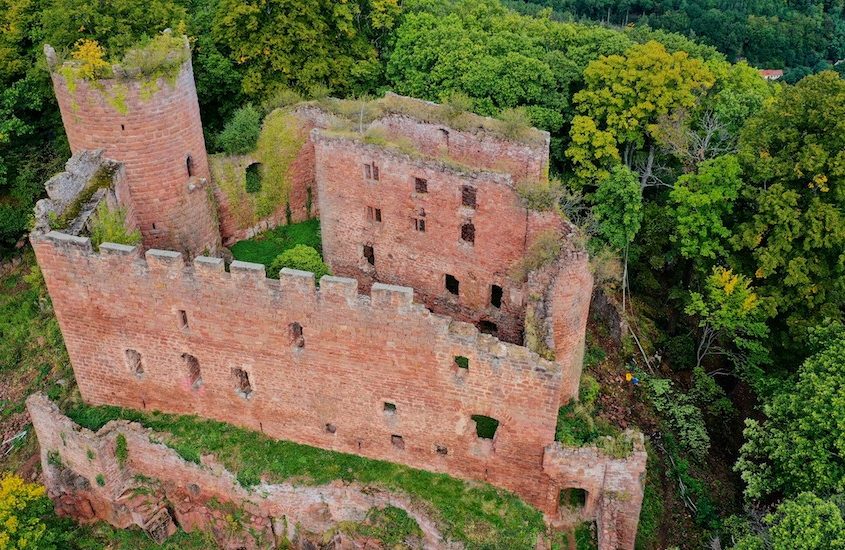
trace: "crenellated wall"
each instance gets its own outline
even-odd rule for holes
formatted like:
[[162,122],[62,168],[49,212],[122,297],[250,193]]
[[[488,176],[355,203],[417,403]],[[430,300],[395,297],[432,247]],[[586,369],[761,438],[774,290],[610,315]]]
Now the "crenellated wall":
[[[479,333],[474,326],[437,315],[414,303],[412,289],[376,283],[367,295],[359,295],[356,280],[324,276],[316,289],[313,274],[284,269],[279,280],[267,279],[263,266],[234,261],[226,273],[222,259],[198,257],[188,266],[180,253],[149,249],[142,259],[137,248],[105,243],[95,254],[88,239],[53,232],[30,236],[62,330],[80,390],[86,402],[204,416],[251,428],[271,436],[491,483],[513,491],[551,517],[558,513],[557,467],[550,475],[543,466],[548,447],[553,441],[563,379],[561,367],[524,348]],[[478,436],[473,415],[488,416],[500,422],[492,440]],[[456,357],[467,358],[468,369],[456,364]],[[579,480],[578,465],[565,471]],[[604,485],[592,485],[592,491],[600,495]]]

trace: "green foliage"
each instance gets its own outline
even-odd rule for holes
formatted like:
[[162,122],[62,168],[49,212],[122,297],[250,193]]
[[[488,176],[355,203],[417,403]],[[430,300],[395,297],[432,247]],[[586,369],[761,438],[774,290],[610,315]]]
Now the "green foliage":
[[807,490],[825,494],[845,491],[845,436],[842,397],[845,393],[845,372],[842,367],[842,360],[845,355],[845,338],[841,337],[841,328],[838,336],[836,331],[822,331],[829,339],[824,343],[817,341],[818,351],[804,362],[799,369],[794,387],[785,389],[764,405],[765,420],[746,419],[745,437],[736,466],[746,484],[745,496],[755,499],[779,493],[791,497]]
[[341,93],[369,90],[380,80],[381,72],[377,48],[371,40],[383,37],[393,26],[401,10],[396,0],[361,0],[339,3],[326,0],[272,0],[263,3],[234,0],[219,0],[212,28],[213,38],[237,65],[241,65],[244,71],[243,90],[250,97],[258,99],[268,92],[281,86],[306,92],[321,84]]
[[499,426],[499,421],[490,417],[482,415],[472,415],[471,419],[476,425],[476,433],[478,437],[486,439],[493,439]]
[[98,486],[103,487],[106,483],[103,474],[98,474],[95,476],[95,480]]
[[105,201],[100,203],[91,221],[90,234],[92,245],[97,248],[103,243],[106,242],[129,245],[134,245],[140,243],[141,239],[141,235],[138,229],[128,229],[126,223],[126,214],[125,209],[121,208],[111,209]]
[[572,143],[566,153],[572,162],[576,175],[584,182],[601,181],[620,160],[630,167],[637,152],[654,149],[657,136],[657,120],[675,110],[694,107],[699,98],[715,83],[715,77],[700,60],[690,58],[686,52],[669,53],[659,42],[651,41],[642,45],[634,45],[622,55],[604,56],[590,63],[584,71],[585,88],[575,94],[573,98],[578,114],[573,120],[570,134]]
[[183,65],[189,58],[190,54],[186,47],[184,35],[166,32],[155,35],[152,39],[142,41],[126,51],[120,66],[130,74],[138,74],[151,82],[164,78],[172,83]]
[[514,280],[521,281],[525,281],[530,273],[552,263],[559,257],[563,246],[563,241],[560,235],[554,230],[547,230],[537,235],[534,241],[529,247],[522,260],[513,267],[510,275]]
[[446,536],[465,543],[467,547],[533,548],[538,534],[544,530],[542,515],[509,492],[484,484],[463,482],[446,475],[411,469],[405,466],[268,438],[262,434],[218,422],[192,417],[140,412],[112,407],[89,407],[81,404],[68,411],[73,420],[90,429],[98,429],[110,420],[121,419],[136,421],[152,430],[170,434],[167,445],[177,444],[197,455],[213,454],[229,470],[239,472],[239,479],[256,484],[262,479],[272,484],[295,479],[298,484],[320,485],[336,480],[351,481],[404,492],[421,501],[432,511]]
[[676,233],[672,237],[673,242],[678,242],[680,254],[689,259],[712,260],[725,257],[728,252],[728,241],[732,235],[729,227],[736,202],[743,185],[739,163],[735,155],[726,155],[700,164],[696,173],[682,175],[678,179],[670,193],[672,205],[671,213],[675,218]]
[[772,309],[777,311],[779,321],[788,327],[792,338],[803,340],[806,328],[820,323],[823,318],[842,319],[841,303],[845,302],[845,264],[840,253],[845,246],[845,128],[841,123],[845,115],[845,82],[836,73],[826,72],[805,79],[793,87],[787,87],[747,123],[741,134],[739,155],[748,181],[753,185],[746,188],[743,220],[736,229],[735,243],[747,256],[758,287]]
[[771,546],[773,550],[832,550],[845,548],[845,521],[839,508],[833,502],[824,500],[809,492],[803,492],[795,498],[782,502],[774,513],[767,516],[765,520],[770,526]]
[[594,198],[593,213],[599,225],[599,231],[603,238],[612,246],[620,250],[626,248],[636,235],[640,227],[642,219],[642,192],[641,187],[634,173],[628,168],[624,166],[614,166],[608,177],[599,182]]
[[46,495],[45,487],[35,484],[27,483],[17,475],[5,472],[0,478],[0,523],[3,527],[0,531],[0,549],[23,549],[54,550],[65,547],[59,544],[67,541],[63,534],[51,528],[46,521],[52,514],[52,503]]
[[385,548],[403,548],[408,547],[408,542],[416,541],[418,544],[424,535],[416,522],[405,510],[391,506],[383,508],[374,508],[369,511],[365,521],[360,523],[342,524],[339,529],[346,533],[362,537],[367,537],[381,542]]
[[706,429],[702,412],[690,396],[673,388],[673,384],[669,379],[648,377],[645,381],[649,399],[661,417],[676,435],[682,448],[698,460],[703,459],[710,446],[710,438]]
[[120,467],[123,468],[128,457],[127,441],[123,433],[119,433],[116,438],[115,456]]
[[261,129],[261,114],[250,103],[236,111],[228,121],[217,139],[220,148],[226,153],[232,155],[240,155],[252,152],[256,147]]
[[230,248],[235,259],[242,261],[262,264],[269,268],[276,257],[297,245],[302,244],[321,251],[320,225],[318,219],[313,219],[301,223],[279,226],[250,239],[237,242]]
[[585,373],[581,375],[579,390],[579,402],[584,406],[589,408],[594,406],[601,391],[601,387],[598,381],[591,375]]
[[685,309],[686,313],[698,319],[698,325],[701,330],[701,337],[697,350],[697,367],[708,355],[727,355],[740,370],[741,374],[754,378],[760,366],[769,362],[768,350],[762,342],[768,337],[768,328],[765,322],[765,313],[760,305],[758,297],[750,288],[750,280],[743,276],[717,266],[706,281],[703,293],[691,292],[689,302]]
[[281,269],[288,268],[311,272],[313,273],[315,278],[318,282],[322,276],[331,274],[329,267],[323,261],[318,251],[312,247],[306,245],[298,244],[282,253],[273,260],[268,271],[268,276],[272,278],[277,278]]
[[715,381],[713,377],[709,375],[700,367],[695,367],[692,373],[692,386],[688,393],[693,402],[701,409],[705,411],[711,416],[717,418],[721,418],[735,413],[733,405],[723,390]]

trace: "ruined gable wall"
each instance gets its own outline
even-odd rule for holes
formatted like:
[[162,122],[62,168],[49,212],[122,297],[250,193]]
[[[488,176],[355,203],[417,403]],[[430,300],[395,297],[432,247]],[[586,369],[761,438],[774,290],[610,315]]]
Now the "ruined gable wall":
[[[312,135],[315,145],[324,254],[335,273],[356,277],[365,286],[373,280],[414,287],[420,301],[435,311],[472,323],[487,320],[497,323],[499,336],[508,341],[521,342],[524,297],[521,283],[512,281],[507,274],[523,258],[528,242],[530,228],[561,225],[557,214],[530,213],[523,207],[508,175],[456,169],[437,161],[414,158],[390,149],[316,131]],[[476,188],[476,208],[462,206],[462,188],[465,184]],[[471,245],[461,239],[461,225],[471,221],[475,228],[475,242]],[[445,274],[451,274],[460,281],[459,296],[449,293],[445,287]],[[494,283],[504,289],[501,309],[491,305],[491,287]],[[365,163],[375,163],[379,170],[379,181],[367,180],[364,173]],[[375,267],[370,266],[364,258],[363,245],[374,247]],[[381,209],[382,222],[367,219],[367,207]],[[427,179],[427,193],[418,193],[414,190],[417,177]],[[415,229],[415,219],[425,219],[425,233]]]
[[[435,158],[446,157],[478,169],[499,171],[511,174],[515,181],[540,181],[548,178],[550,136],[547,132],[531,129],[532,133],[537,133],[533,140],[507,140],[495,135],[491,132],[480,129],[474,131],[460,130],[439,124],[417,120],[405,115],[389,114],[372,122],[369,128],[382,131],[391,139],[407,139],[424,154]],[[403,97],[403,101],[416,101],[424,102]]]
[[[358,296],[355,281],[324,277],[320,292],[314,292],[312,275],[288,272],[278,282],[264,278],[264,267],[234,262],[230,274],[223,272],[223,261],[202,257],[186,268],[179,254],[149,250],[144,262],[131,247],[103,245],[100,254],[91,254],[89,241],[53,233],[32,239],[60,324],[83,398],[89,403],[199,415],[249,427],[275,437],[492,483],[515,491],[527,501],[549,512],[548,495],[541,466],[544,447],[553,440],[561,381],[560,368],[519,346],[505,344],[478,332],[474,327],[432,314],[411,302],[411,289],[373,286],[372,298]],[[471,414],[489,415],[501,422],[492,446],[477,437]],[[238,393],[234,367],[248,371],[253,392],[247,400]],[[184,353],[198,358],[203,385],[192,387]],[[124,354],[128,348],[141,353],[144,374],[133,374]],[[295,347],[288,326],[294,322],[302,323],[305,346]],[[469,370],[457,369],[453,360],[457,354],[469,358]],[[179,310],[186,311],[189,327],[181,328]],[[385,414],[384,402],[396,404],[396,414]],[[394,446],[391,435],[401,435],[404,450]],[[448,448],[446,456],[436,453],[437,445]]]
[[[219,235],[205,188],[209,170],[191,63],[187,61],[172,84],[162,78],[152,85],[129,79],[99,80],[95,84],[80,78],[69,84],[59,72],[51,71],[54,89],[72,153],[103,148],[104,156],[124,164],[135,217],[139,225],[146,248],[160,247],[183,250],[196,256],[204,251],[215,252],[219,247]],[[192,158],[194,177],[188,177],[186,160],[189,154]]]

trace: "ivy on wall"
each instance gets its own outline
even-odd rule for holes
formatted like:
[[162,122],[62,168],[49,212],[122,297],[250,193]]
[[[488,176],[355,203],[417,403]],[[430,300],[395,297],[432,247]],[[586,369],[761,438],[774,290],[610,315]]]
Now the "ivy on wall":
[[[298,120],[289,110],[275,110],[265,118],[255,151],[243,157],[233,157],[222,155],[211,156],[211,169],[214,182],[225,196],[230,210],[240,229],[248,228],[277,211],[288,202],[291,185],[290,167],[305,143],[307,137]],[[256,190],[254,186],[247,190],[247,167],[260,162],[261,187]]]

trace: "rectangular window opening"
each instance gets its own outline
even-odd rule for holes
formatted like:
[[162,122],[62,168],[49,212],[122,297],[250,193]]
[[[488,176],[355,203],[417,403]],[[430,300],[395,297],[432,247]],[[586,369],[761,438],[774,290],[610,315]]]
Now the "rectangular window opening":
[[396,412],[397,408],[395,404],[393,403],[388,402],[384,402],[383,405],[383,410],[386,415],[394,415]]
[[414,220],[414,226],[416,231],[421,232],[425,232],[426,230],[425,219],[421,219],[417,218],[415,219]]
[[457,368],[464,369],[469,369],[469,359],[464,356],[454,356],[454,364]]
[[415,193],[427,193],[427,180],[422,178],[416,177],[415,180]]
[[445,287],[448,292],[454,295],[459,295],[459,282],[454,276],[450,274],[445,274]]
[[491,305],[499,309],[501,306],[503,294],[503,289],[501,286],[493,284],[491,288],[491,300],[490,298]]
[[475,187],[464,185],[462,188],[462,204],[463,206],[475,209],[476,207],[477,191]]
[[179,310],[178,312],[179,318],[180,328],[184,330],[189,328],[187,313],[185,310]]
[[290,340],[290,345],[297,348],[304,348],[305,342],[302,325],[297,322],[293,322],[288,325],[289,336]]
[[461,230],[461,239],[465,242],[472,244],[474,244],[475,238],[475,229],[474,225],[470,222],[462,225]]
[[139,377],[143,375],[144,371],[142,361],[141,354],[135,350],[127,349],[125,353],[126,362],[129,368],[132,373]]
[[578,488],[565,488],[560,491],[559,496],[559,507],[563,508],[567,508],[575,510],[582,508],[586,505],[587,495],[586,489]]
[[499,426],[499,421],[491,417],[480,415],[472,415],[471,418],[475,423],[476,427],[476,434],[479,439],[494,439],[497,430]]
[[375,265],[375,261],[374,250],[373,246],[369,245],[363,245],[363,253],[364,257],[370,265]]
[[377,208],[375,210],[375,221],[380,223],[381,221],[382,223],[382,214],[381,209]]
[[376,181],[380,180],[379,168],[374,162],[372,165],[372,179]]
[[405,444],[402,436],[398,435],[391,435],[391,442],[392,444],[396,449],[403,450],[405,449]]
[[188,370],[188,378],[189,384],[192,389],[198,389],[203,384],[199,362],[198,362],[197,358],[192,355],[186,353],[181,355]]
[[245,370],[238,368],[233,368],[232,373],[236,383],[236,393],[242,397],[249,399],[253,391],[248,374]]
[[364,164],[364,172],[365,178],[369,180],[372,179],[372,166],[369,164]]

